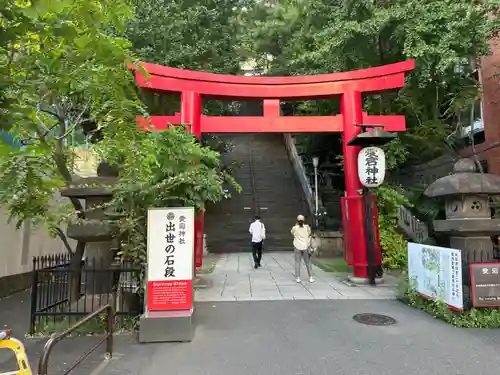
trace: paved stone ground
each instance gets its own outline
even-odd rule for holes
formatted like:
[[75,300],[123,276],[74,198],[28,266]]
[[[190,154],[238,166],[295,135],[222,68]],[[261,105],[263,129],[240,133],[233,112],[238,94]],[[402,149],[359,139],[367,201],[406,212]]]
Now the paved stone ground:
[[[311,300],[301,301],[212,302],[198,303],[195,318],[197,326],[194,340],[190,343],[134,344],[117,348],[122,358],[112,362],[101,371],[101,375],[235,375],[401,375],[468,375],[473,374],[498,375],[498,350],[500,343],[500,330],[475,330],[457,329],[397,301],[387,300]],[[398,320],[396,325],[381,327],[363,325],[353,321],[352,315],[365,312],[386,314]]]
[[254,270],[251,254],[247,253],[226,254],[220,257],[213,272],[203,277],[207,283],[208,287],[196,291],[195,301],[236,301],[326,299],[393,299],[396,295],[396,289],[394,283],[374,287],[368,286],[350,286],[342,282],[342,277],[326,272],[315,266],[313,268],[315,283],[309,284],[304,264],[301,269],[302,283],[297,284],[294,275],[294,264],[293,253],[289,252],[264,253],[261,269]]
[[[468,375],[473,374],[498,375],[497,361],[500,342],[500,330],[457,329],[394,300],[382,300],[378,297],[349,297],[344,285],[336,277],[314,269],[320,285],[345,294],[345,299],[325,299],[324,294],[317,293],[316,300],[238,301],[235,296],[231,301],[196,302],[194,340],[190,343],[138,344],[134,335],[119,335],[115,337],[115,357],[110,361],[102,361],[103,348],[99,349],[71,374],[78,375],[235,375],[372,375],[376,374],[391,375]],[[221,261],[219,270],[213,274],[216,278],[225,275],[231,285],[241,278],[250,275],[248,283],[256,286],[251,290],[265,290],[257,277],[252,284],[254,274],[267,274],[275,283],[277,289],[293,285],[284,279],[293,279],[291,254],[266,254],[266,268],[255,271],[244,265],[249,254],[232,255]],[[55,348],[50,365],[49,375],[62,374],[75,359],[97,341],[98,337],[76,337],[67,339]],[[21,294],[12,299],[0,301],[0,315],[6,322],[21,318],[23,322],[27,321],[24,303],[14,303],[18,299],[26,302],[27,294]],[[397,319],[396,325],[382,327],[366,326],[353,321],[352,315],[367,312],[385,314]],[[45,340],[35,341],[26,341],[33,374]],[[0,361],[0,372],[13,369],[8,363]],[[374,293],[369,287],[353,289],[361,293]],[[312,295],[316,292],[306,282],[302,287]],[[269,285],[267,275],[261,283]],[[19,333],[24,324],[19,321]],[[241,266],[234,269],[235,262]]]

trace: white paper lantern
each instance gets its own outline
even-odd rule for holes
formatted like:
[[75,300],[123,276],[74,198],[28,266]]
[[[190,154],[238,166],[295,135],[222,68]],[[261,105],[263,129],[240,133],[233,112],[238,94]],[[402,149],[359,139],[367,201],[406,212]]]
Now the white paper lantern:
[[381,148],[375,147],[367,147],[360,150],[358,157],[358,176],[363,186],[368,187],[375,187],[379,186],[383,183],[385,176],[386,163],[385,160],[385,153]]

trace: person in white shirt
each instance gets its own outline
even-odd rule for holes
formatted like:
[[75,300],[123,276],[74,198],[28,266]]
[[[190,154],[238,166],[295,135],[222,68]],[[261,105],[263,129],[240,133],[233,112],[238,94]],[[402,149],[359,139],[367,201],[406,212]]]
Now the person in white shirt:
[[265,240],[266,232],[264,224],[261,221],[260,216],[256,216],[254,222],[250,225],[249,232],[252,238],[252,253],[254,261],[254,265],[255,269],[261,266],[262,253],[262,249],[263,241]]
[[293,240],[295,263],[295,274],[297,283],[301,283],[300,275],[301,261],[303,258],[306,267],[310,283],[314,282],[312,275],[311,261],[312,249],[312,232],[310,226],[304,223],[305,219],[303,215],[297,215],[297,223],[292,227],[291,232]]

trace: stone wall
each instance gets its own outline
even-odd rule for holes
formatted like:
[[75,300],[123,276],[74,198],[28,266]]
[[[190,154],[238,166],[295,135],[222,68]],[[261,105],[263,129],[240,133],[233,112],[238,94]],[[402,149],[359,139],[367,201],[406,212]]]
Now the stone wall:
[[423,185],[428,185],[439,178],[449,175],[452,171],[454,161],[456,160],[456,156],[452,154],[446,154],[429,162],[405,168],[400,171],[393,173],[388,176],[388,180],[396,184],[404,187],[408,187],[422,184]]
[[342,232],[336,231],[323,231],[318,233],[320,240],[320,245],[317,256],[322,257],[344,257],[344,247],[343,236]]

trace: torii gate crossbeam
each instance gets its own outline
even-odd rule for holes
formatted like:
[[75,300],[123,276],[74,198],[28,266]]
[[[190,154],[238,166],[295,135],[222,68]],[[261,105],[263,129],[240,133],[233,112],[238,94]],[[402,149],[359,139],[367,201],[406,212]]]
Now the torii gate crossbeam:
[[[353,277],[368,279],[368,268],[367,245],[365,240],[363,198],[360,193],[362,186],[358,177],[357,157],[360,148],[346,144],[362,131],[358,124],[373,124],[384,125],[384,130],[394,132],[405,131],[405,116],[373,116],[362,112],[362,95],[397,89],[403,87],[406,74],[414,68],[414,60],[404,62],[355,71],[309,76],[269,77],[256,76],[251,77],[216,74],[183,70],[147,63],[140,64],[149,73],[145,76],[138,68],[130,67],[136,70],[136,82],[139,87],[160,93],[173,92],[181,92],[181,111],[174,116],[152,116],[148,119],[138,118],[139,125],[147,129],[152,126],[159,131],[175,124],[188,124],[190,130],[198,137],[205,133],[316,132],[342,132],[346,193],[342,200],[345,254],[348,262],[353,268]],[[264,115],[243,117],[237,116],[206,116],[201,114],[201,97],[244,100],[263,100]],[[280,116],[280,100],[297,100],[339,97],[341,101],[341,114],[334,116],[311,116],[287,117]],[[197,234],[195,242],[197,267],[201,266],[203,240],[203,215],[197,223]],[[375,232],[375,265],[381,265],[380,243],[378,232],[378,221],[375,213],[373,220]]]

